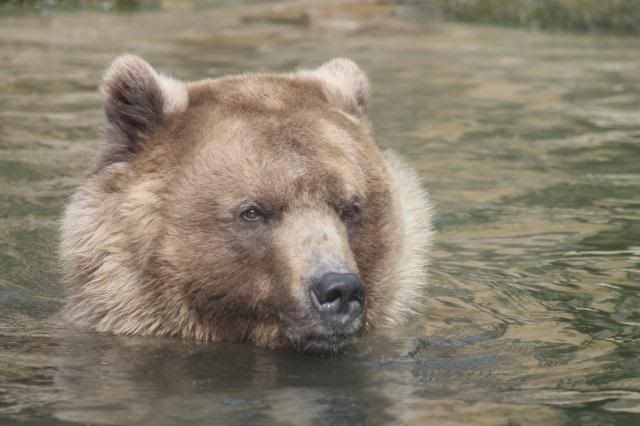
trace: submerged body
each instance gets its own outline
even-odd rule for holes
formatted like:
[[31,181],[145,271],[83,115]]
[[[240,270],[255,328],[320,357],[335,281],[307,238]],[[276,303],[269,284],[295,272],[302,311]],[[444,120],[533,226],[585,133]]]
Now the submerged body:
[[382,153],[373,140],[366,114],[369,81],[359,68],[350,60],[336,59],[315,70],[284,74],[247,74],[185,84],[158,74],[140,58],[125,55],[114,62],[102,82],[107,120],[107,137],[94,168],[70,201],[63,220],[61,257],[71,290],[64,314],[71,323],[120,334],[166,335],[205,340],[244,341],[271,348],[293,347],[302,350],[335,351],[370,327],[398,323],[418,306],[425,281],[426,253],[431,235],[430,205],[416,175],[390,152]]

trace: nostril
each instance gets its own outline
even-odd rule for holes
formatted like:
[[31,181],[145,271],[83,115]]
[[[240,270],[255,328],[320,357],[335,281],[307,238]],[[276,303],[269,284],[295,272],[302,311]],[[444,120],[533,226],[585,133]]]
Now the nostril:
[[348,297],[348,302],[355,302],[353,301],[363,304],[364,302],[365,296],[364,291],[362,288],[358,288]]
[[329,304],[334,302],[342,298],[342,294],[339,288],[334,288],[327,293],[325,298],[320,302],[323,304]]

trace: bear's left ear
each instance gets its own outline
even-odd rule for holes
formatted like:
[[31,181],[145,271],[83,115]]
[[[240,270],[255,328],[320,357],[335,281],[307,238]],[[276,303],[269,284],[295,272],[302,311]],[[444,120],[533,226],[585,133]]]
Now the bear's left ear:
[[369,98],[370,87],[368,79],[366,75],[354,61],[344,58],[336,58],[324,64],[315,70],[310,72],[311,75],[321,80],[324,91],[329,100],[344,111],[357,117],[362,117],[366,115]]
[[138,151],[140,144],[144,141],[146,136],[169,115],[186,109],[189,101],[187,88],[184,83],[159,74],[145,61],[141,58],[133,55],[123,55],[116,59],[107,70],[101,84],[100,89],[104,97],[104,104],[107,121],[107,150],[103,155],[101,164],[107,164],[119,161],[125,161]]

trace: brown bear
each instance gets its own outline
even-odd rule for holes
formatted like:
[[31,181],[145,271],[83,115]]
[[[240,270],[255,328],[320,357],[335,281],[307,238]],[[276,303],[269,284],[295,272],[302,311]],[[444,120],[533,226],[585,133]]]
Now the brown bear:
[[316,69],[283,74],[245,74],[185,83],[160,74],[138,56],[126,55],[115,60],[106,73],[101,86],[106,114],[106,137],[93,168],[68,204],[62,223],[61,257],[70,292],[63,314],[72,324],[120,334],[165,335],[211,341],[242,341],[270,348],[294,348],[301,351],[335,352],[371,327],[398,323],[418,306],[425,283],[426,252],[431,238],[431,207],[417,175],[390,152],[382,152],[374,142],[366,113],[369,94],[368,78],[352,60],[336,58]]

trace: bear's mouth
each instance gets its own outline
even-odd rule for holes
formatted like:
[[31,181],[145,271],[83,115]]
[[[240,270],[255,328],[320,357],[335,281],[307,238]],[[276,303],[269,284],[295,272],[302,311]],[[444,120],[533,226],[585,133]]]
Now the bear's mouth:
[[309,335],[302,338],[298,337],[293,338],[289,337],[290,340],[295,350],[299,352],[322,355],[325,354],[335,354],[339,353],[349,344],[355,341],[359,337],[355,335],[335,334],[328,335]]
[[340,353],[344,348],[358,339],[362,333],[364,328],[362,320],[358,320],[344,327],[329,327],[327,324],[319,323],[306,327],[285,327],[285,333],[294,350],[301,352],[321,355],[326,354],[330,355]]

